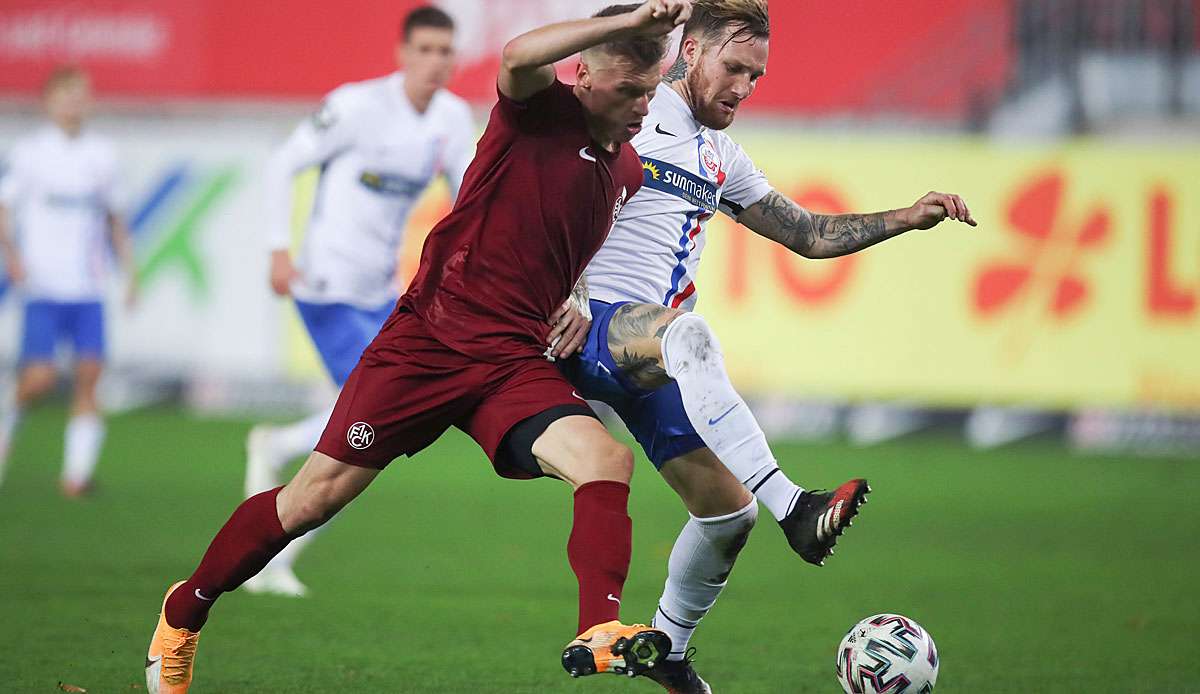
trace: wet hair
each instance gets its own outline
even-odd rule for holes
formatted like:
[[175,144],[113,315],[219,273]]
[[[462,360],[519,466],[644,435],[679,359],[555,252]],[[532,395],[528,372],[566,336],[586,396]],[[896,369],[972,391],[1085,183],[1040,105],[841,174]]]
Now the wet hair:
[[[659,65],[665,57],[668,49],[668,36],[655,37],[635,35],[596,46],[584,52],[599,50],[611,56],[627,59],[640,68],[647,68]],[[600,10],[592,17],[609,17],[629,13],[637,10],[641,3],[611,5]]]

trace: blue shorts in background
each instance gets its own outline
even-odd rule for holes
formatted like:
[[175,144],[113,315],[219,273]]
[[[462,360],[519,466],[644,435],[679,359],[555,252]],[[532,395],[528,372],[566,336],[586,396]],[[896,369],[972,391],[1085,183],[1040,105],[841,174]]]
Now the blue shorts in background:
[[103,360],[105,356],[104,311],[103,304],[97,301],[81,302],[62,302],[43,300],[30,300],[25,303],[23,333],[19,363],[54,361],[56,348],[60,342],[70,343],[75,359]]
[[706,446],[686,416],[678,386],[674,381],[658,389],[650,391],[638,387],[622,375],[608,349],[608,326],[617,309],[627,301],[610,304],[593,300],[590,304],[593,320],[583,351],[579,356],[563,362],[564,372],[584,397],[604,402],[613,408],[642,447],[650,460],[659,470],[666,461]]
[[321,304],[304,302],[297,300],[296,305],[302,320],[329,374],[339,387],[343,385],[364,351],[377,334],[393,310],[394,304],[390,303],[373,309],[365,309],[342,303]]

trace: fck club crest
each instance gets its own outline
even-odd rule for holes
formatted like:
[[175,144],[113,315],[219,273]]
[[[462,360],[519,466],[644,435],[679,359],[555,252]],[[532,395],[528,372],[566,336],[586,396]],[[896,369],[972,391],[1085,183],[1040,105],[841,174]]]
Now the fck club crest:
[[347,442],[353,448],[357,450],[363,450],[369,447],[373,442],[375,435],[373,429],[369,424],[360,421],[352,425],[347,432]]

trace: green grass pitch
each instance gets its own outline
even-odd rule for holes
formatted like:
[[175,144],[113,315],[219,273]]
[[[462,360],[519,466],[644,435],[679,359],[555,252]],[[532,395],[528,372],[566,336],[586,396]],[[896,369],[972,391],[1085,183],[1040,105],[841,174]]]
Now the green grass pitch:
[[[764,512],[722,598],[694,638],[699,672],[721,693],[839,692],[833,672],[835,647],[850,624],[883,610],[913,616],[935,636],[942,658],[939,692],[1200,692],[1200,557],[1200,463],[1185,460],[1071,456],[1053,441],[1035,441],[988,453],[970,452],[953,437],[930,435],[863,450],[839,444],[776,447],[785,469],[800,482],[824,487],[854,476],[868,476],[875,490],[870,502],[825,569],[810,567],[791,554],[778,528]],[[481,453],[464,437],[454,432],[419,457],[394,463],[372,488],[329,526],[297,567],[314,595],[302,601],[230,593],[216,607],[200,644],[194,692],[654,692],[654,683],[607,676],[571,682],[558,665],[559,650],[573,634],[576,584],[564,557],[571,506],[565,486],[552,481],[512,482],[494,477]],[[50,406],[31,414],[19,435],[6,485],[0,490],[0,692],[54,692],[60,680],[98,692],[129,692],[143,688],[142,661],[164,588],[193,568],[212,535],[239,501],[246,422],[195,420],[169,409],[114,416],[100,471],[101,490],[90,502],[67,502],[56,493],[64,412]],[[627,622],[649,620],[664,577],[666,557],[686,513],[643,459],[633,484],[634,553],[623,616]]]

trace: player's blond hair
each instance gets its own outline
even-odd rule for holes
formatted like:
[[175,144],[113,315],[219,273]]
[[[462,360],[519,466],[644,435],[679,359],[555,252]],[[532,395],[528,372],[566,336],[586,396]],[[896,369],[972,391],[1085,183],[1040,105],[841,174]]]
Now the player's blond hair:
[[770,24],[768,6],[768,0],[693,0],[691,17],[685,25],[684,35],[698,38],[711,39],[720,37],[732,27],[733,31],[727,36],[726,41],[746,41],[757,38],[765,39],[770,37]]

